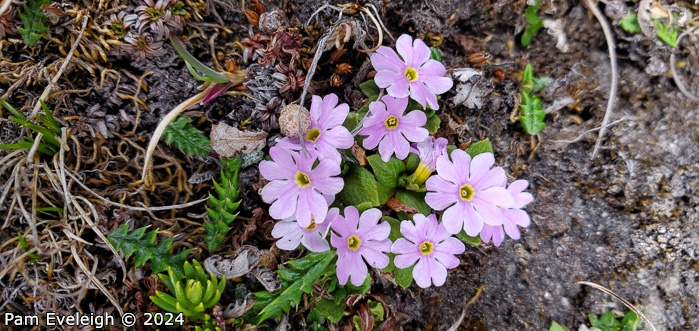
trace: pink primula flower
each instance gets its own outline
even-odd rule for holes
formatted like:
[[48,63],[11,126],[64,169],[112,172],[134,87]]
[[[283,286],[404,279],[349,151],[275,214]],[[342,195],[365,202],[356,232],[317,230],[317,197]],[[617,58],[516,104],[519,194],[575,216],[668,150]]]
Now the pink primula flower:
[[500,246],[505,237],[505,233],[511,238],[515,240],[519,239],[521,235],[518,226],[527,227],[530,223],[530,217],[522,208],[533,200],[533,196],[529,193],[523,191],[528,187],[528,181],[524,180],[518,180],[508,185],[507,190],[513,198],[514,202],[511,206],[502,206],[502,212],[505,218],[502,226],[496,226],[484,225],[480,235],[482,240],[486,243],[492,240],[495,246]]
[[358,286],[363,284],[368,273],[366,263],[375,268],[386,268],[389,263],[389,258],[386,253],[391,251],[391,241],[388,237],[390,232],[390,226],[387,222],[378,223],[383,213],[378,209],[374,208],[364,211],[360,216],[357,209],[353,206],[347,206],[344,211],[344,216],[339,216],[332,222],[331,245],[337,249],[338,258],[337,265],[337,275],[340,285],[345,285],[349,278],[353,285]]
[[430,59],[430,50],[421,39],[413,39],[405,33],[396,40],[396,47],[398,54],[392,49],[382,45],[371,57],[371,62],[377,72],[374,79],[378,87],[387,89],[387,93],[393,97],[404,98],[409,96],[424,107],[428,105],[433,109],[438,109],[439,106],[435,95],[444,93],[452,87],[453,81],[445,76],[446,72],[445,67],[438,61]]
[[460,240],[451,236],[442,224],[438,223],[436,216],[432,214],[427,217],[420,214],[414,214],[414,223],[408,220],[401,222],[400,229],[401,233],[404,237],[396,240],[391,248],[392,253],[397,254],[394,260],[395,267],[403,269],[415,265],[412,274],[417,284],[424,289],[433,284],[438,287],[444,284],[447,276],[447,269],[452,269],[459,265],[459,259],[454,256],[465,252],[465,246]]
[[[351,133],[342,125],[346,118],[349,112],[349,106],[345,103],[338,105],[338,97],[334,94],[328,94],[324,98],[314,95],[310,106],[311,126],[307,132],[305,137],[305,146],[308,148],[315,148],[319,153],[321,159],[328,158],[336,159],[340,163],[340,154],[338,149],[349,149],[354,143],[354,139]],[[279,147],[284,147],[296,150],[301,150],[300,138],[285,138],[278,142]]]
[[449,233],[456,234],[463,228],[468,236],[475,236],[479,234],[484,224],[495,226],[504,224],[504,216],[499,206],[508,206],[514,203],[512,196],[502,185],[506,180],[505,172],[500,166],[490,169],[494,162],[494,157],[492,153],[484,153],[477,155],[472,159],[465,151],[457,149],[451,153],[452,162],[447,155],[439,157],[436,164],[437,175],[432,176],[427,180],[426,185],[428,192],[425,199],[426,203],[435,210],[445,210],[442,216],[442,222]]
[[286,250],[295,250],[301,244],[312,252],[323,252],[330,249],[328,242],[325,238],[329,230],[331,222],[339,215],[339,208],[331,208],[328,212],[325,220],[321,223],[317,223],[313,220],[308,227],[301,227],[296,220],[292,219],[283,220],[276,223],[271,233],[274,238],[281,238],[275,243],[278,248]]
[[307,154],[291,151],[275,146],[270,149],[271,161],[264,160],[260,162],[259,169],[262,176],[271,182],[262,188],[261,193],[262,199],[267,203],[271,203],[269,210],[270,216],[276,219],[296,218],[300,227],[310,227],[312,220],[325,220],[328,211],[329,201],[333,200],[335,195],[342,190],[344,183],[343,178],[337,177],[341,171],[339,162],[331,159],[321,159],[316,167],[312,167],[318,159],[317,151],[309,150]]
[[425,113],[419,110],[412,111],[407,114],[403,114],[407,106],[408,102],[407,98],[398,99],[390,96],[383,96],[380,101],[373,102],[369,104],[370,115],[364,120],[363,128],[358,134],[368,136],[363,142],[363,146],[367,149],[374,149],[378,144],[380,157],[384,162],[388,162],[391,156],[395,153],[397,158],[403,160],[408,156],[410,149],[410,142],[419,142],[425,140],[429,134],[428,130],[422,127],[426,124],[427,120]]

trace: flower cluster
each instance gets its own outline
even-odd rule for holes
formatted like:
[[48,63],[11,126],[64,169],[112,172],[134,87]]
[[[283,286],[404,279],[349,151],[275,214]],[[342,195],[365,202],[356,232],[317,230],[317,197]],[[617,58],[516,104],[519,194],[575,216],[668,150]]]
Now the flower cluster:
[[184,4],[177,0],[140,0],[139,7],[130,6],[116,14],[111,15],[107,25],[119,39],[123,39],[124,43],[121,47],[122,51],[138,60],[164,55],[166,51],[163,47],[165,41],[171,33],[181,31],[184,24],[184,19],[188,14],[184,8]]
[[[382,203],[375,203],[362,212],[343,198],[344,190],[355,189],[340,177],[341,151],[354,145],[354,137],[343,125],[350,111],[348,104],[340,104],[337,95],[313,96],[309,112],[310,124],[299,137],[285,137],[269,150],[272,161],[262,161],[259,172],[269,182],[260,192],[264,201],[270,204],[269,215],[278,220],[272,231],[279,248],[292,251],[301,245],[312,252],[323,252],[334,248],[337,253],[336,275],[341,286],[349,283],[359,286],[367,280],[368,266],[385,269],[391,262],[387,253],[396,254],[392,265],[400,269],[412,268],[412,277],[420,287],[441,286],[446,282],[447,270],[459,266],[458,255],[465,251],[465,244],[454,236],[462,237],[462,233],[500,246],[506,235],[516,240],[521,236],[518,227],[527,227],[531,220],[523,208],[534,199],[531,194],[524,192],[529,183],[523,179],[508,184],[504,169],[496,166],[491,146],[480,152],[460,150],[448,145],[447,139],[432,137],[427,129],[428,115],[438,108],[437,95],[451,89],[452,81],[446,77],[444,65],[430,58],[432,53],[422,41],[403,34],[396,43],[397,52],[382,46],[370,57],[376,72],[374,83],[388,93],[368,104],[368,114],[360,123],[364,149],[376,149],[388,172],[411,171],[399,179],[402,174],[378,175],[381,167],[376,156],[369,160],[376,179],[396,191],[411,190],[423,195],[429,212],[417,213],[390,222],[382,221],[383,211],[375,207]],[[395,159],[404,160],[412,153],[420,160],[408,170],[410,161],[396,165]],[[344,208],[329,208],[338,193]]]

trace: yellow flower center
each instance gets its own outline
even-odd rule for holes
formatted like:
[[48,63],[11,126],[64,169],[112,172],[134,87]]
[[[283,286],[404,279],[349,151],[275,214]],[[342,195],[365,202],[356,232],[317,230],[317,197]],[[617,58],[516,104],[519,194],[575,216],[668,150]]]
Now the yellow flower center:
[[422,255],[428,255],[432,253],[433,251],[433,244],[427,240],[419,245],[419,248]]
[[471,185],[467,184],[464,184],[460,189],[460,197],[461,199],[466,201],[470,201],[473,199],[475,191]]
[[314,220],[313,217],[310,224],[310,225],[304,229],[311,231],[310,230],[316,229],[317,225]]
[[312,183],[311,182],[308,176],[305,174],[299,171],[296,176],[295,179],[298,185],[302,188],[304,188],[310,185]]
[[395,129],[398,125],[399,121],[398,118],[392,115],[386,119],[384,123],[387,129],[391,130]]
[[411,67],[407,67],[404,73],[404,76],[409,80],[407,81],[412,82],[418,79],[418,75],[417,70]]
[[319,129],[318,128],[314,128],[310,130],[309,130],[307,134],[306,139],[311,142],[314,142],[320,137],[321,133]]
[[356,235],[352,235],[352,236],[348,238],[347,244],[349,249],[353,251],[355,251],[359,249],[361,245],[361,241]]

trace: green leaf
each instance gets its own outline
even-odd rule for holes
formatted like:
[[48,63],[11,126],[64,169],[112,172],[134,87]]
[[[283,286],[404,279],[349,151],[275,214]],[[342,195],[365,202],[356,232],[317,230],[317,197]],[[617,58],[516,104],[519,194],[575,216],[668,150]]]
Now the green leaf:
[[525,68],[522,74],[521,88],[522,94],[531,94],[532,90],[534,86],[534,82],[533,65],[529,62],[525,67]]
[[340,321],[343,315],[343,306],[334,302],[334,301],[326,298],[322,298],[319,302],[317,302],[315,306],[315,310],[328,319],[331,323],[336,323]]
[[230,79],[224,74],[220,72],[214,70],[208,67],[202,63],[191,54],[187,51],[185,46],[175,34],[171,34],[170,40],[177,53],[182,57],[185,62],[201,72],[208,78],[210,82],[220,83],[222,84],[229,83]]
[[653,22],[657,29],[657,34],[659,39],[660,39],[671,47],[675,47],[677,44],[677,40],[678,32],[675,27],[668,24],[668,26],[663,25],[658,19],[653,19]]
[[262,308],[258,315],[257,322],[258,324],[273,316],[280,317],[282,313],[289,313],[293,302],[295,307],[299,307],[302,294],[305,293],[310,294],[313,290],[313,284],[324,272],[335,256],[334,250],[321,253],[310,253],[302,258],[288,262],[298,278],[292,280],[283,280],[281,289],[273,293],[263,291],[255,293],[256,300],[253,306],[253,310]]
[[621,331],[636,331],[637,329],[643,322],[635,312],[631,311],[630,311],[626,313],[621,322]]
[[384,162],[379,154],[375,154],[367,157],[368,162],[372,168],[376,180],[381,184],[389,188],[395,188],[399,176],[406,170],[405,163],[393,156],[390,158],[388,162]]
[[127,224],[124,224],[117,229],[113,231],[108,235],[108,239],[116,249],[122,251],[125,259],[129,258],[133,253],[135,257],[134,265],[137,267],[143,265],[146,261],[150,259],[152,272],[157,273],[164,271],[169,265],[178,275],[183,275],[184,271],[183,266],[187,256],[193,249],[188,249],[174,255],[170,253],[171,247],[173,242],[172,238],[165,239],[158,244],[155,243],[157,234],[157,230],[153,230],[145,234],[147,227],[143,227],[130,232],[129,233]]
[[523,34],[521,40],[522,45],[525,47],[530,43],[533,37],[537,34],[539,29],[543,26],[543,20],[538,15],[539,6],[542,0],[536,0],[536,4],[534,6],[528,5],[525,11],[525,19],[528,25]]
[[430,51],[430,59],[432,59],[440,62],[442,61],[442,57],[440,52],[438,48],[434,47],[429,47]]
[[363,94],[370,99],[370,102],[375,101],[378,97],[380,92],[380,88],[378,87],[373,79],[361,83],[359,87]]
[[166,127],[163,133],[164,138],[167,144],[173,144],[179,149],[185,153],[197,157],[206,157],[211,150],[209,139],[198,129],[191,125],[191,120],[185,116],[179,116]]
[[48,30],[48,28],[45,24],[47,23],[48,19],[41,9],[41,6],[50,4],[51,0],[28,0],[23,6],[22,10],[18,13],[23,23],[23,27],[17,27],[18,30],[22,36],[24,41],[27,46],[31,47],[35,46],[42,37]]
[[494,153],[493,150],[492,144],[489,140],[489,138],[486,138],[486,139],[473,143],[466,148],[465,151],[472,158],[479,154],[486,153]]
[[398,238],[402,238],[403,236],[400,231],[400,227],[401,221],[395,218],[388,216],[383,216],[382,215],[381,220],[386,222],[390,225],[391,229],[390,233],[388,238],[393,242],[395,242]]
[[629,11],[629,12],[625,18],[620,21],[618,25],[625,31],[632,34],[636,34],[641,32],[641,30],[637,17],[636,13],[633,11]]
[[413,280],[413,276],[412,274],[414,266],[411,266],[411,267],[404,269],[395,268],[395,279],[397,284],[403,288],[406,289],[411,285]]
[[378,183],[371,172],[360,166],[353,164],[344,179],[344,188],[338,195],[338,199],[346,205],[353,205],[361,212],[367,209],[380,205],[380,203],[377,188]]
[[396,199],[408,205],[416,208],[421,214],[426,215],[430,215],[432,210],[429,206],[425,201],[425,197],[426,193],[412,191],[402,190],[397,190],[395,196]]
[[395,191],[395,189],[386,187],[380,183],[377,182],[377,192],[379,205],[383,205],[384,204],[394,195]]
[[456,234],[456,237],[465,242],[474,246],[478,246],[480,245],[482,241],[480,237],[481,236],[472,237],[466,234],[464,230],[461,230],[460,232]]
[[560,324],[555,321],[552,321],[552,323],[549,329],[549,331],[566,331]]
[[543,110],[543,106],[541,100],[536,96],[531,97],[526,94],[522,95],[523,100],[521,106],[522,115],[519,120],[527,134],[534,135],[538,134],[546,125],[544,121],[546,114]]

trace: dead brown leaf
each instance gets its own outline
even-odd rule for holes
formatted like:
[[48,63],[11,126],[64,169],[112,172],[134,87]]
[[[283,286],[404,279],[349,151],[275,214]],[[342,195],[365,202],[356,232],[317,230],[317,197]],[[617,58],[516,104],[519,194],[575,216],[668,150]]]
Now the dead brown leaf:
[[223,157],[229,158],[243,152],[248,153],[261,150],[266,146],[267,133],[260,131],[241,131],[236,128],[223,123],[213,126],[211,134],[211,145],[214,151]]

